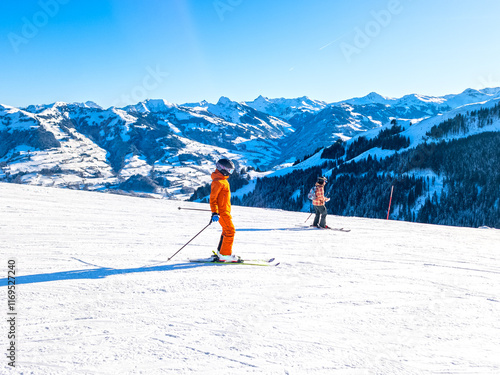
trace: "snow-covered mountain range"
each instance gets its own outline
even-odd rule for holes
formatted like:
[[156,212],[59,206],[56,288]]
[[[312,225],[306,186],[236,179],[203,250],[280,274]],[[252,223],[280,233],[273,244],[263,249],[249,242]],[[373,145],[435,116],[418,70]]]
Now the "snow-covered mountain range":
[[[195,189],[210,181],[210,174],[217,159],[224,156],[235,160],[239,166],[265,170],[280,169],[313,153],[319,148],[331,146],[338,139],[346,141],[370,131],[378,132],[395,119],[400,123],[422,124],[439,121],[448,113],[468,110],[464,106],[475,103],[496,102],[500,97],[500,87],[480,90],[467,89],[463,93],[436,97],[412,94],[399,98],[387,98],[375,93],[335,103],[328,103],[304,97],[295,99],[271,99],[260,96],[251,102],[236,102],[224,97],[214,104],[206,102],[175,104],[162,100],[149,100],[122,108],[103,108],[94,102],[76,103],[57,102],[49,105],[31,105],[22,109],[0,104],[0,180],[41,185],[49,185],[81,189],[139,191],[183,199],[189,197]],[[424,141],[423,136],[411,140],[414,145]]]

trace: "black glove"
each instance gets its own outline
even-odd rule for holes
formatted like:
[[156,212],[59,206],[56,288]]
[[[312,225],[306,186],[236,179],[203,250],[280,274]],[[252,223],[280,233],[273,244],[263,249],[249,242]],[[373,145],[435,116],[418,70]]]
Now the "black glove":
[[214,222],[218,222],[219,220],[219,214],[217,213],[212,213],[212,217],[211,221]]

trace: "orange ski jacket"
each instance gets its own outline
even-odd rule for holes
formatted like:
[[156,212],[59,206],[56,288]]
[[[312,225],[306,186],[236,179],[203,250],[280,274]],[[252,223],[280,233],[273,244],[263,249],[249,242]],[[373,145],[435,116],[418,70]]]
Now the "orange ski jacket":
[[220,214],[218,215],[230,214],[231,208],[230,198],[231,198],[230,188],[229,184],[227,180],[229,176],[225,176],[219,171],[217,170],[211,174],[212,180],[210,198],[210,205],[211,211]]

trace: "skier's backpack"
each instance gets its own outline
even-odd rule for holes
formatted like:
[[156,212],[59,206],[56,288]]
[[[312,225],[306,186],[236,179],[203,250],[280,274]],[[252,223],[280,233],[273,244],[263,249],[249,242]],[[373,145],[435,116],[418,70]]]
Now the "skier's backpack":
[[313,186],[310,190],[307,196],[308,198],[308,199],[312,200],[316,199],[316,186]]

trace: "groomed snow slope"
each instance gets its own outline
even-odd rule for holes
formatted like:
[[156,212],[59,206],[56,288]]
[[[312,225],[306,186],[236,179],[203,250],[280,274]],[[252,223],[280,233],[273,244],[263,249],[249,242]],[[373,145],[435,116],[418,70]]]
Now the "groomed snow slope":
[[[447,227],[358,218],[328,217],[329,225],[352,228],[350,233],[300,228],[308,214],[250,208],[232,207],[237,230],[234,251],[245,258],[279,257],[281,266],[266,267],[188,263],[187,258],[209,256],[221,233],[218,224],[212,225],[168,263],[164,261],[208,223],[209,212],[178,211],[179,202],[0,183],[1,243],[4,276],[1,282],[5,315],[7,259],[17,258],[18,323],[17,369],[9,369],[5,355],[0,366],[1,374],[462,374],[498,374],[500,370],[500,292],[499,230]],[[0,344],[7,349],[6,320]],[[184,207],[207,208],[206,204],[182,203]]]

